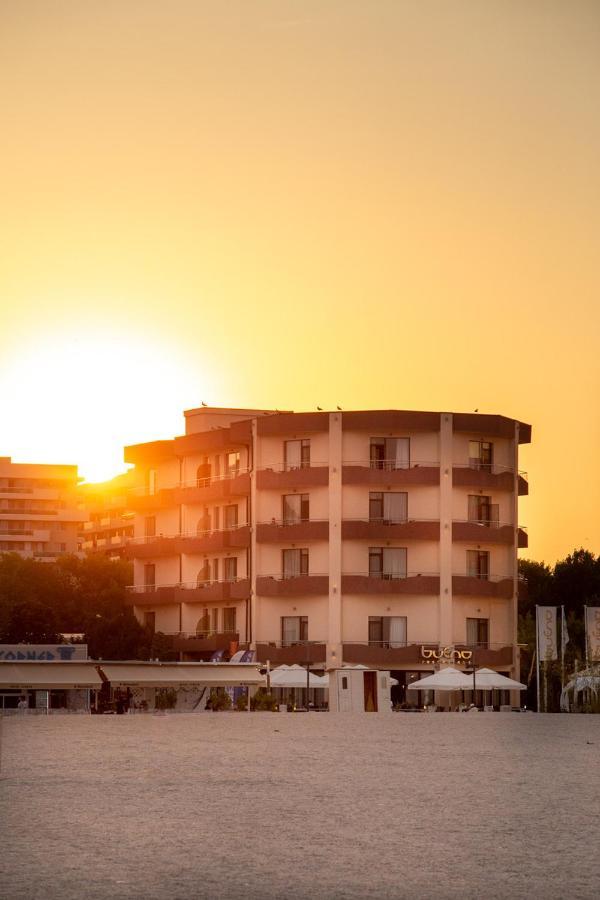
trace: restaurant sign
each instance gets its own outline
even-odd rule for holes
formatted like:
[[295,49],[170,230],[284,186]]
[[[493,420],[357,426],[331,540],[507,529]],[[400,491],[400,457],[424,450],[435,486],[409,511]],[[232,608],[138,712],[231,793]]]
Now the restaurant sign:
[[423,659],[430,663],[442,661],[456,662],[458,663],[470,661],[472,658],[472,650],[461,650],[448,646],[438,649],[432,648],[431,650],[421,645],[421,655]]
[[62,661],[88,659],[87,644],[0,644],[0,661]]

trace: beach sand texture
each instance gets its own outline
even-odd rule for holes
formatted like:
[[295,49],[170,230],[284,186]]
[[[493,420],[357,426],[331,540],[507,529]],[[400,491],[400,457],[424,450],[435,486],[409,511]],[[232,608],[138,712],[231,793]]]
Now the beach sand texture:
[[206,713],[173,715],[12,717],[4,719],[0,792],[2,827],[0,893],[9,900],[40,898],[177,900],[181,898],[287,898],[345,898],[590,898],[600,895],[599,809],[600,785],[600,717],[521,714],[413,714],[371,715]]

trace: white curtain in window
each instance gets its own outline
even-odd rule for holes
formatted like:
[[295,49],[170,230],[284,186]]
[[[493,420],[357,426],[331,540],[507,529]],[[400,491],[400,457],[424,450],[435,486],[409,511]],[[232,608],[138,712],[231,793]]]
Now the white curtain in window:
[[402,578],[406,577],[406,548],[384,548],[383,553],[383,563],[384,577],[397,578]]
[[284,577],[298,577],[301,573],[301,555],[300,550],[288,550],[283,552],[283,571]]
[[283,519],[285,524],[292,524],[300,522],[301,514],[301,495],[285,495],[283,501]]
[[407,493],[396,492],[392,493],[384,493],[383,515],[384,521],[395,523],[404,522],[407,518]]
[[296,642],[300,640],[300,621],[298,617],[282,617],[282,638],[284,642]]
[[301,441],[288,441],[285,445],[285,458],[286,468],[290,469],[299,468],[301,467]]
[[389,646],[393,648],[405,646],[406,642],[407,625],[407,621],[406,617],[400,617],[392,616],[389,621]]
[[408,468],[410,460],[410,438],[397,438],[386,441],[386,456],[391,463],[393,468],[398,469]]
[[466,621],[467,640],[467,644],[472,645],[476,645],[478,642],[478,620],[474,618],[467,618]]

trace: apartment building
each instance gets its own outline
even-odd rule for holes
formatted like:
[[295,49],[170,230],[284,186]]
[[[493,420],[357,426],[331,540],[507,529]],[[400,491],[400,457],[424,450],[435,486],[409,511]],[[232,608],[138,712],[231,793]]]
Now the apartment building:
[[77,507],[77,493],[78,475],[76,466],[62,465],[13,463],[10,457],[0,457],[0,552],[16,552],[23,556],[52,561],[59,556],[77,551],[79,523],[82,513]]
[[130,494],[136,485],[136,472],[129,471],[108,481],[100,483],[84,483],[79,486],[78,492],[82,521],[79,536],[79,550],[87,554],[101,553],[112,559],[121,559],[125,554],[125,547],[129,540],[134,537],[134,513],[128,506]]
[[125,461],[134,464],[144,485],[131,495],[135,535],[127,550],[135,565],[131,601],[138,619],[170,635],[183,658],[203,658],[215,650],[250,645],[262,661],[323,665],[360,664],[393,670],[404,687],[442,658],[464,665],[486,665],[518,677],[517,622],[517,548],[527,546],[527,533],[518,523],[518,498],[529,490],[518,464],[519,444],[530,441],[531,426],[502,416],[391,410],[302,413],[202,408],[186,411],[184,436],[125,448]]

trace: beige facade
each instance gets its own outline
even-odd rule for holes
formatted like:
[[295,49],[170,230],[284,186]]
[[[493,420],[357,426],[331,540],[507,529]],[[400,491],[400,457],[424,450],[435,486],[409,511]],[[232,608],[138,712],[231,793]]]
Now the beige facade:
[[16,552],[23,556],[46,560],[51,560],[68,553],[76,553],[78,546],[78,535],[81,512],[77,507],[77,493],[78,475],[76,466],[62,465],[13,463],[10,457],[0,457],[0,553]]
[[131,601],[138,618],[173,636],[174,644],[186,658],[247,645],[273,664],[311,661],[315,665],[339,666],[342,662],[407,673],[432,670],[425,650],[471,650],[470,660],[518,676],[517,617],[517,548],[528,544],[517,517],[518,496],[527,492],[527,482],[518,469],[518,444],[530,441],[530,426],[499,416],[386,410],[342,412],[290,413],[204,409],[187,411],[185,436],[126,448],[125,460],[134,464],[143,486],[131,494],[135,535],[127,550],[135,565]]

